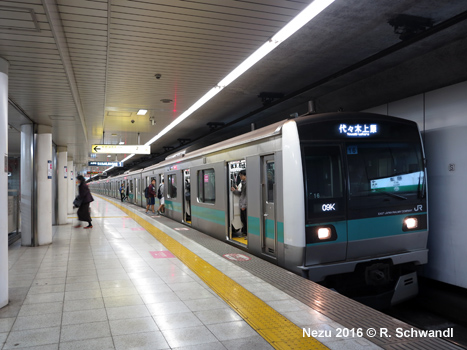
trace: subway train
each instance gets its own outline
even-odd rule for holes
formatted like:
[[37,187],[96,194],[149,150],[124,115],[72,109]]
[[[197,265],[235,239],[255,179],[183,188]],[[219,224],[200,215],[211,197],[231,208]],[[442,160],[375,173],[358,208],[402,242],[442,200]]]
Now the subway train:
[[[154,178],[157,188],[164,179],[165,216],[190,226],[209,235],[372,306],[396,304],[418,294],[417,266],[427,263],[427,247],[428,225],[426,164],[421,136],[416,123],[399,118],[367,113],[346,113],[340,112],[308,115],[286,120],[192,152],[179,152],[152,166],[125,174],[93,181],[89,185],[93,192],[120,199],[119,189],[122,183],[129,187],[129,201],[139,206],[146,207],[144,190]],[[240,190],[239,173],[242,169],[246,171],[247,219],[246,235],[242,235],[238,194],[232,192],[232,187]]]

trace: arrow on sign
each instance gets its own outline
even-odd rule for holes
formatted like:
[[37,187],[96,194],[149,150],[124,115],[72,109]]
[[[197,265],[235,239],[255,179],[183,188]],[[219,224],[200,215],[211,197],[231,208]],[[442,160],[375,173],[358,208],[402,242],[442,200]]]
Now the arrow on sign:
[[96,152],[97,152],[101,150],[101,148],[96,146],[94,148],[95,153]]

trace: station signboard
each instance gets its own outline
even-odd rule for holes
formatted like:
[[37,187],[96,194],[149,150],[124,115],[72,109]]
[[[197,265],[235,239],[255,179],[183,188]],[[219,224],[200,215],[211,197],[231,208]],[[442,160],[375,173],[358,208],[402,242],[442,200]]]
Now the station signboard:
[[88,166],[110,166],[119,167],[123,167],[123,162],[102,161],[89,161],[88,164]]
[[118,154],[151,154],[151,147],[148,145],[119,145],[101,144],[92,145],[92,153]]

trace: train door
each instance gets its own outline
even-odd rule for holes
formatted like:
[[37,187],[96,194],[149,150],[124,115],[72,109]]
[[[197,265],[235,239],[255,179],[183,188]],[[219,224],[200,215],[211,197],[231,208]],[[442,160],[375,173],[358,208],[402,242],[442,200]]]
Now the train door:
[[[162,183],[163,180],[164,182],[164,174],[159,174],[159,179],[158,184],[156,180],[156,197],[157,198],[158,189],[159,189]],[[164,195],[166,194],[162,193],[162,197],[166,196]],[[161,203],[161,200],[159,200],[159,207]],[[164,191],[165,193],[165,188]]]
[[276,256],[276,249],[277,235],[276,222],[275,199],[276,195],[275,176],[275,166],[274,155],[270,155],[261,157],[261,184],[262,188],[261,193],[261,210],[262,214],[261,237],[262,247],[263,253]]
[[134,187],[134,183],[132,178],[130,181],[129,179],[129,192],[128,196],[127,201],[131,203],[132,202],[133,202]]
[[140,182],[138,178],[135,178],[135,191],[134,204],[140,204]]
[[190,169],[186,169],[184,170],[183,171],[183,182],[184,186],[183,201],[183,221],[186,223],[191,225],[191,186],[190,173]]
[[144,177],[146,178],[142,178],[141,182],[142,188],[141,190],[142,194],[142,206],[145,207],[147,206],[147,200],[148,200],[145,196],[145,192],[147,187],[150,185],[151,181],[150,177],[148,176]]
[[241,190],[241,183],[239,175],[240,171],[246,168],[246,160],[239,160],[237,161],[228,162],[227,166],[228,166],[228,204],[229,211],[228,220],[228,239],[236,241],[243,244],[247,244],[247,236],[242,236],[242,225],[240,209],[239,204],[239,196],[234,194],[231,190],[232,187],[238,189],[236,190]]

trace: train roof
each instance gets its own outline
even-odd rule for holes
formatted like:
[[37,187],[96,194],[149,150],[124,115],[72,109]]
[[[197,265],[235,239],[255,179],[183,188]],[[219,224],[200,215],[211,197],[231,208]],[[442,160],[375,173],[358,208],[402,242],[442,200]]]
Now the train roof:
[[173,163],[178,160],[186,160],[214,153],[226,149],[253,142],[276,135],[280,135],[282,127],[288,120],[284,120],[265,127],[229,139],[191,152],[186,154],[181,154],[178,156],[169,157],[165,160],[152,166],[145,168],[145,171],[155,169]]
[[388,121],[405,124],[417,124],[414,122],[409,120],[396,117],[373,113],[359,112],[335,112],[331,113],[327,113],[317,114],[308,115],[294,119],[296,121],[298,128],[301,125],[329,121],[344,121],[361,120],[376,121]]
[[360,120],[371,120],[373,121],[388,120],[405,124],[416,124],[415,122],[400,118],[378,114],[359,112],[335,112],[327,113],[306,115],[291,119],[287,119],[253,131],[217,143],[185,154],[183,150],[168,157],[163,161],[145,168],[132,171],[125,175],[131,175],[156,169],[173,163],[179,161],[191,159],[203,156],[241,145],[253,142],[276,135],[280,135],[283,125],[289,122],[295,122],[297,126],[326,121],[330,121]]

